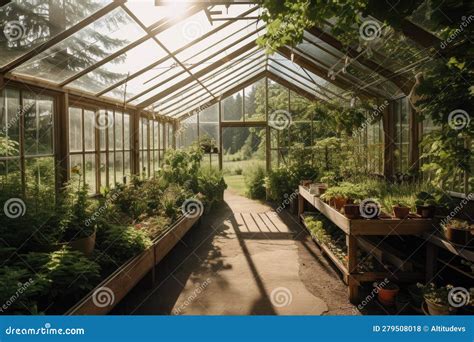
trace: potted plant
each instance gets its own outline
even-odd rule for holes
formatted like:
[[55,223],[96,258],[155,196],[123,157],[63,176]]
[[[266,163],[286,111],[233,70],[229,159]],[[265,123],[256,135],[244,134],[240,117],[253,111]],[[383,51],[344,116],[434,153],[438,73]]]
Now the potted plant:
[[[91,207],[91,201],[88,194],[87,186],[81,186],[80,179],[79,177],[79,189],[74,193],[66,191],[65,205],[66,207],[64,216],[61,222],[61,229],[63,233],[62,241],[72,249],[82,252],[87,256],[90,256],[94,251],[96,239],[96,222],[93,218],[94,212]],[[71,189],[70,185],[67,190]]]
[[455,312],[456,308],[451,307],[448,300],[449,296],[449,293],[453,287],[452,285],[442,286],[444,287],[436,287],[435,283],[430,283],[425,286],[420,284],[423,289],[423,293],[426,305],[427,305],[427,310],[430,315],[448,315]]
[[216,145],[216,141],[208,136],[205,136],[200,139],[200,146],[204,153],[218,153],[218,149]]
[[399,286],[393,283],[389,282],[389,283],[376,284],[376,287],[378,291],[377,296],[378,296],[378,300],[384,305],[389,306],[393,306],[395,303],[395,299],[399,291]]
[[408,217],[410,213],[410,208],[406,203],[401,201],[397,201],[392,207],[394,216],[399,219],[404,219]]
[[436,203],[437,203],[434,196],[426,192],[421,192],[417,194],[417,198],[415,204],[416,204],[417,214],[421,216],[423,218],[433,218],[435,214],[436,208]]
[[463,220],[457,219],[452,219],[446,223],[442,225],[445,237],[449,241],[455,244],[463,246],[470,246],[468,247],[474,246],[474,224],[468,222]]

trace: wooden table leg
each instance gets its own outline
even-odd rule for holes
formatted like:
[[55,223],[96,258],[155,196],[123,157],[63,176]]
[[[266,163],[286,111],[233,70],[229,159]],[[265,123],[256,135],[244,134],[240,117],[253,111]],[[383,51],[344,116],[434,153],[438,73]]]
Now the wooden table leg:
[[351,303],[355,304],[358,302],[359,282],[351,274],[356,273],[358,261],[357,253],[358,249],[357,239],[353,235],[348,235],[347,238],[348,267],[349,275],[348,279],[349,299]]
[[302,195],[300,193],[298,196],[298,217],[300,217],[300,215],[304,213],[304,199]]

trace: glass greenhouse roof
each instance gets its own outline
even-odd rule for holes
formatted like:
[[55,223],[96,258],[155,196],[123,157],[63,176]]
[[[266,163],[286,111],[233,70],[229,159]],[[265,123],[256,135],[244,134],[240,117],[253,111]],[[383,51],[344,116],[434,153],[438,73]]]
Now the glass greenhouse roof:
[[411,42],[406,42],[405,54],[395,57],[390,48],[391,41],[398,39],[394,33],[387,42],[376,47],[370,56],[354,53],[349,56],[327,32],[327,28],[307,30],[302,41],[298,46],[283,48],[273,55],[268,55],[256,45],[256,39],[265,33],[265,23],[259,19],[261,11],[257,4],[235,4],[227,6],[193,2],[185,3],[162,2],[156,7],[153,0],[84,0],[59,9],[48,0],[15,0],[0,8],[0,22],[14,22],[20,27],[20,36],[1,42],[0,73],[19,79],[45,81],[55,86],[140,108],[152,108],[160,114],[175,118],[183,117],[192,110],[216,101],[237,87],[266,76],[273,77],[294,86],[307,96],[324,101],[336,99],[348,102],[353,95],[387,98],[396,98],[402,93],[399,82],[409,63],[419,63],[430,56]]

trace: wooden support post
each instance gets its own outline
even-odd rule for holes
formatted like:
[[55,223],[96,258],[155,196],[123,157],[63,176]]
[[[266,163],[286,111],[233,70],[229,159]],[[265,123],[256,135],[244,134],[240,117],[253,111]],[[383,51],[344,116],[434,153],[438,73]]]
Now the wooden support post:
[[304,213],[304,199],[302,195],[300,194],[298,194],[298,217],[299,219],[300,215]]
[[348,270],[349,272],[348,281],[349,299],[352,304],[356,304],[358,302],[359,292],[359,283],[353,275],[356,271],[358,262],[357,253],[358,249],[357,238],[351,235],[347,235],[347,242],[348,264]]
[[133,159],[132,166],[133,164],[132,170],[132,174],[139,176],[141,175],[140,164],[139,159],[140,155],[139,146],[140,148],[139,140],[141,136],[140,127],[140,119],[141,111],[135,111],[132,117],[132,142],[131,140],[132,146],[132,151]]
[[56,173],[56,188],[59,190],[69,179],[69,170],[70,166],[69,159],[69,127],[68,123],[69,117],[69,96],[67,92],[59,95],[56,107],[57,109],[55,117],[55,144],[56,148],[55,155],[57,168]]

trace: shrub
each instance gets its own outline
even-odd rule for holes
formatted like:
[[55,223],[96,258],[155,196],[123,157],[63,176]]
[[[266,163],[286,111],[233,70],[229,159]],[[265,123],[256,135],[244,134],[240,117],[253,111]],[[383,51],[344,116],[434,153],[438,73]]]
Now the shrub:
[[151,246],[151,241],[147,234],[139,228],[131,226],[123,226],[111,224],[102,224],[98,229],[97,234],[96,251],[102,254],[99,259],[102,268],[109,269],[114,269],[123,264],[130,259]]
[[257,166],[250,169],[244,173],[244,177],[247,188],[246,194],[249,198],[256,199],[265,199],[266,197],[265,178],[266,176],[264,168],[261,166]]
[[215,168],[208,167],[204,167],[199,170],[198,179],[198,189],[205,197],[209,202],[219,201],[223,200],[222,195],[227,186],[224,179],[222,171]]

